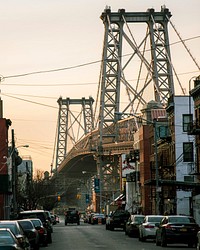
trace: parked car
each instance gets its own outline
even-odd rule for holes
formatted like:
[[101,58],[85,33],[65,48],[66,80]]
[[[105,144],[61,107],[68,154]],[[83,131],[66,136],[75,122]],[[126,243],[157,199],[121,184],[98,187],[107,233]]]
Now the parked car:
[[92,225],[97,224],[105,224],[106,222],[106,218],[104,214],[102,214],[96,213],[92,215],[91,218],[91,223]]
[[115,212],[106,218],[106,230],[110,230],[112,231],[116,228],[123,228],[121,229],[125,230],[125,226],[128,219],[130,215],[131,214],[127,211],[119,209],[118,208]]
[[169,216],[165,216],[161,221],[157,230],[156,231],[156,244],[157,246],[161,245],[163,247],[167,246],[167,244],[173,243],[171,244],[178,243],[186,244],[189,246],[187,247],[192,247],[197,244],[197,234],[199,229],[199,225],[196,222],[194,218],[190,216],[170,215]]
[[56,223],[60,223],[60,219],[58,215],[56,213],[55,216]]
[[143,223],[145,216],[143,215],[131,215],[126,223],[125,228],[125,234],[131,237],[132,236],[139,236],[139,226],[142,222]]
[[197,236],[197,250],[200,250],[200,231],[198,231]]
[[139,224],[139,240],[141,241],[145,241],[147,239],[155,239],[156,237],[156,230],[158,226],[158,225],[163,218],[165,216],[159,215],[146,215],[143,222],[140,226]]
[[40,245],[45,246],[49,245],[48,244],[47,235],[47,230],[43,225],[40,219],[39,219],[33,218],[35,219],[30,219],[32,222],[35,228],[38,232],[39,236],[39,241]]
[[28,211],[23,211],[19,213],[19,219],[23,219],[38,218],[42,221],[43,225],[47,230],[47,235],[48,243],[52,243],[52,228],[47,216],[46,212],[43,210],[26,210]]
[[53,213],[49,213],[51,214],[51,220],[53,225],[54,225],[58,222],[56,222],[56,218],[54,214]]
[[4,221],[0,221],[0,228],[9,228],[15,236],[19,242],[19,243],[23,245],[24,248],[22,249],[26,250],[30,250],[31,249],[29,241],[22,228],[18,222],[19,221],[13,220],[14,221],[6,220],[2,220]]
[[3,250],[7,249],[14,250],[23,250],[25,249],[24,242],[20,243],[12,232],[9,228],[0,228],[0,249]]
[[51,213],[49,211],[45,210],[46,216],[47,214],[47,219],[49,222],[49,226],[51,230],[51,233],[53,233],[53,221],[51,215]]
[[91,223],[91,217],[96,213],[89,213],[85,215],[84,219],[84,223],[92,224]]
[[23,230],[29,241],[32,249],[37,250],[38,250],[40,245],[39,242],[39,236],[38,232],[35,228],[31,220],[29,219],[25,219],[21,220],[18,220],[19,223],[23,229]]
[[70,210],[66,212],[65,215],[65,225],[67,225],[69,223],[77,223],[75,224],[80,225],[80,218],[79,214],[77,210]]

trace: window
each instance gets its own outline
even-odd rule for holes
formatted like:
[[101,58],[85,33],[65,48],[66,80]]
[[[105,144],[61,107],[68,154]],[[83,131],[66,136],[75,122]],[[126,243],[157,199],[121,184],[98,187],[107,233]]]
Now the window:
[[193,115],[191,114],[183,114],[182,119],[183,117],[183,123],[182,121],[183,127],[183,132],[188,132],[190,128],[189,127],[188,125],[192,123],[193,121]]
[[193,148],[193,143],[191,142],[186,142],[184,143],[183,144],[183,161],[186,162],[192,162],[194,161]]
[[169,137],[168,128],[167,126],[160,126],[159,129],[159,135],[160,139],[164,139],[167,138],[168,135]]

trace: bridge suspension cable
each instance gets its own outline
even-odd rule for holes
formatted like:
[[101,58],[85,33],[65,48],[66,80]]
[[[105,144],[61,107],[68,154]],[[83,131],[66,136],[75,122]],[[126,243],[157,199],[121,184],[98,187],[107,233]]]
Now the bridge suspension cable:
[[182,38],[180,34],[177,30],[175,26],[172,22],[172,21],[168,19],[169,21],[169,22],[179,38],[181,42],[190,56],[200,72],[200,67],[198,63],[187,46],[185,42]]

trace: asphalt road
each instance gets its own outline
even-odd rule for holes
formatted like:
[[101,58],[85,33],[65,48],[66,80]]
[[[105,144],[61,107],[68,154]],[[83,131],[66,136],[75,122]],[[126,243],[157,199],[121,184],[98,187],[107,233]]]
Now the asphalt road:
[[[62,218],[60,223],[54,226],[54,231],[52,235],[53,240],[52,244],[45,248],[40,249],[51,250],[92,250],[96,249],[117,250],[155,250],[159,250],[163,249],[163,248],[155,245],[155,242],[151,241],[141,242],[136,238],[131,238],[126,235],[121,229],[115,229],[115,231],[110,231],[105,229],[105,225],[92,225],[81,222],[79,226],[75,224],[70,224],[65,226]],[[164,249],[167,250],[186,249],[191,250],[196,248],[188,248],[187,245],[169,245],[169,246],[164,248]]]

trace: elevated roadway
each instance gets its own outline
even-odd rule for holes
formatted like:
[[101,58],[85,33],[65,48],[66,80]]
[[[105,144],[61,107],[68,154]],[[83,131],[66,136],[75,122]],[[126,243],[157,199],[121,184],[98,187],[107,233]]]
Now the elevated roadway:
[[[58,168],[58,173],[63,174],[67,177],[72,178],[82,178],[83,176],[82,171],[85,171],[92,174],[92,173],[97,174],[97,160],[99,152],[98,147],[98,140],[99,132],[98,130],[94,130],[74,145],[74,147],[67,153],[66,157],[63,161]],[[118,130],[119,134],[118,141],[113,142],[111,138],[104,138],[102,150],[101,154],[104,156],[112,156],[116,155],[121,156],[121,154],[126,154],[130,153],[130,150],[133,150],[133,132],[135,129],[135,121],[133,117],[128,118],[118,122]]]

